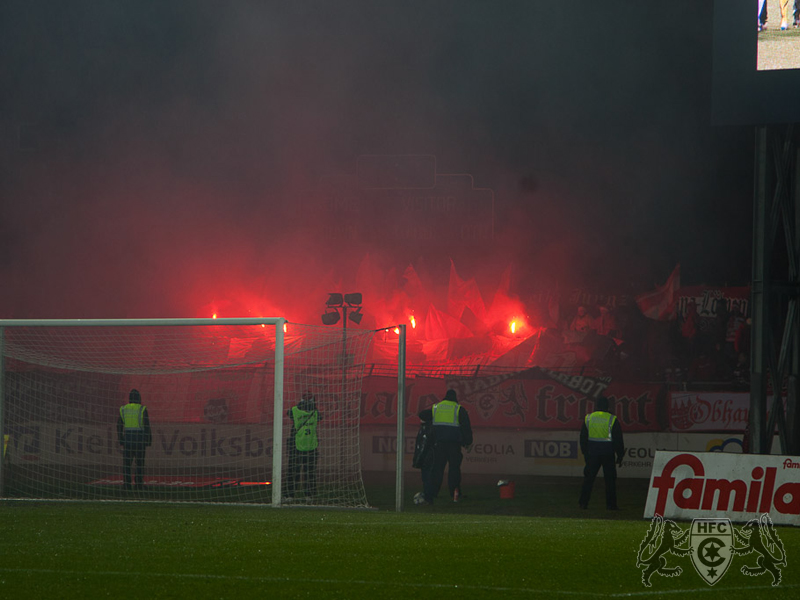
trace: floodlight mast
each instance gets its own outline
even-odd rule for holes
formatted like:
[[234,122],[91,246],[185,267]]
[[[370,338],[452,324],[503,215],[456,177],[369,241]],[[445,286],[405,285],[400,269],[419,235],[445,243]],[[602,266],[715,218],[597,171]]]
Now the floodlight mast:
[[[347,370],[348,366],[347,351],[347,334],[348,308],[354,310],[348,317],[357,324],[362,320],[362,293],[350,293],[344,294],[338,292],[329,294],[329,298],[326,302],[326,311],[321,317],[324,325],[335,325],[339,320],[339,312],[341,308],[343,325],[342,346],[342,374],[340,404],[340,408],[344,406],[347,390]],[[340,461],[344,465],[344,447],[340,448]]]

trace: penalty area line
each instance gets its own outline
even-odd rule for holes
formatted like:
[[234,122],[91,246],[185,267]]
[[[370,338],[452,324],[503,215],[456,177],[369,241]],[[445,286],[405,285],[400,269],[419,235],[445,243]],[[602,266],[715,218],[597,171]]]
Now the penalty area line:
[[546,590],[539,588],[434,583],[360,580],[350,579],[304,578],[299,579],[284,577],[232,575],[179,573],[136,572],[120,571],[86,571],[72,570],[0,567],[0,573],[45,574],[82,576],[119,577],[117,576],[210,580],[267,582],[271,583],[324,584],[379,586],[383,587],[388,586],[433,589],[448,589],[472,591],[506,592],[529,593],[533,595],[583,597],[609,598],[608,594],[579,591]]

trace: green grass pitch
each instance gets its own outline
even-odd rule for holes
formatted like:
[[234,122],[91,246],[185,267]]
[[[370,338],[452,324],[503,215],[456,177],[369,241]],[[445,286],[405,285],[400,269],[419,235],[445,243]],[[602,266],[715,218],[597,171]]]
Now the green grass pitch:
[[682,566],[683,574],[670,578],[653,575],[651,588],[643,587],[635,555],[650,523],[641,518],[646,482],[626,480],[620,482],[621,511],[609,513],[602,509],[602,480],[597,483],[591,509],[582,512],[576,504],[579,481],[571,479],[533,479],[518,481],[515,499],[500,499],[496,487],[488,483],[471,487],[463,503],[441,502],[431,507],[416,507],[409,501],[415,490],[413,478],[407,490],[408,504],[404,513],[393,512],[393,487],[385,483],[368,486],[368,495],[377,510],[359,511],[133,502],[108,503],[0,501],[0,598],[438,598],[718,598],[723,599],[796,598],[800,595],[800,529],[778,527],[788,558],[780,586],[772,588],[770,575],[747,577],[738,570],[747,560],[737,557],[723,579],[712,588],[698,576],[688,558],[669,557],[669,566]]

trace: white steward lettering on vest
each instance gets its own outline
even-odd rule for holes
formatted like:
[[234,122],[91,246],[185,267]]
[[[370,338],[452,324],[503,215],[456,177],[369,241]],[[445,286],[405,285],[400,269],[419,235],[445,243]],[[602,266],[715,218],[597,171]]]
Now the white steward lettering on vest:
[[143,415],[145,408],[142,404],[130,403],[120,408],[120,415],[122,419],[124,428],[127,431],[135,431],[144,429],[144,424]]
[[616,417],[604,411],[597,411],[585,416],[585,421],[588,432],[588,439],[593,442],[612,442],[612,437],[611,433]]
[[459,414],[460,406],[458,403],[449,401],[443,401],[432,406],[433,420],[433,425],[438,426],[459,427],[458,412]]

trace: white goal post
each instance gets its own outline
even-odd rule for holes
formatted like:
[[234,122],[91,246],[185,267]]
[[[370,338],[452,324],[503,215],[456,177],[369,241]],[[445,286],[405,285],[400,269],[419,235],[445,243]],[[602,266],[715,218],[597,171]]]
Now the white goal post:
[[[37,320],[0,320],[0,429],[6,440],[0,465],[0,497],[269,503],[351,507],[368,507],[361,473],[359,435],[361,389],[367,352],[376,332],[288,323],[284,318],[221,318],[213,319]],[[149,445],[145,450],[142,486],[138,486],[137,466],[128,462],[126,445],[121,442],[121,410],[136,389],[149,418]],[[294,453],[292,407],[312,396],[319,418],[315,426],[318,449]]]

